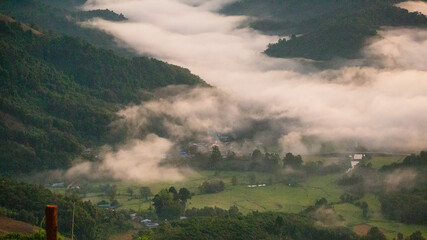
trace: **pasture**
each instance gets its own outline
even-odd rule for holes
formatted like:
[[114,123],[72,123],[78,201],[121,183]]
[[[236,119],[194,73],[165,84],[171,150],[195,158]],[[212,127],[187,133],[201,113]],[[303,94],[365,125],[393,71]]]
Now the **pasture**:
[[[117,185],[117,199],[121,205],[119,209],[147,210],[151,204],[149,200],[139,198],[139,187],[146,186],[150,188],[152,193],[155,194],[164,188],[174,187],[178,190],[183,187],[187,188],[194,194],[187,204],[187,209],[196,208],[202,208],[206,206],[228,209],[235,204],[244,215],[253,211],[271,211],[291,213],[297,213],[314,204],[319,198],[324,198],[331,203],[336,215],[342,220],[344,225],[361,233],[372,226],[377,226],[391,239],[401,231],[406,237],[418,229],[427,237],[427,226],[420,226],[397,223],[386,219],[382,216],[380,203],[377,196],[373,194],[367,194],[360,200],[369,203],[369,217],[364,219],[361,209],[352,204],[340,202],[339,196],[345,192],[338,186],[337,180],[342,177],[342,173],[318,176],[309,176],[290,184],[281,176],[269,173],[251,172],[223,171],[216,174],[212,171],[195,171],[188,174],[185,180],[177,182],[149,183],[142,184],[134,182],[116,181],[97,181],[89,183],[89,189],[99,189],[103,184]],[[218,179],[225,183],[225,190],[219,193],[209,194],[201,194],[198,188],[205,180]],[[373,168],[377,169],[384,165],[403,160],[403,156],[396,156],[386,155],[384,156],[373,156],[370,161]],[[108,201],[108,197],[103,191],[92,191],[80,196],[85,200],[89,200],[94,203],[104,200]],[[305,161],[317,161],[336,162],[340,160],[336,157],[329,159],[324,156],[310,156]],[[255,175],[256,184],[266,184],[266,186],[250,188],[249,174]],[[128,193],[129,187],[135,192],[133,197]],[[55,188],[54,191],[64,192],[65,188]],[[233,185],[231,180],[234,176],[237,180],[237,184]]]

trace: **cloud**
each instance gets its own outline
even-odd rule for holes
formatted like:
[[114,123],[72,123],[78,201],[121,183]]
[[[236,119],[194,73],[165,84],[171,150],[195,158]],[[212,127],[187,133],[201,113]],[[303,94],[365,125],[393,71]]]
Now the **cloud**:
[[157,57],[168,62],[186,67],[220,90],[200,89],[168,97],[124,110],[120,114],[125,114],[127,123],[135,122],[140,128],[146,125],[149,118],[140,118],[145,112],[156,116],[165,115],[158,109],[168,109],[169,120],[163,120],[168,136],[174,139],[190,134],[202,132],[208,130],[222,132],[253,128],[255,122],[263,122],[272,127],[255,134],[257,139],[269,141],[269,134],[281,145],[283,151],[291,150],[301,154],[309,151],[303,141],[305,137],[314,137],[320,141],[336,142],[353,141],[376,150],[417,151],[427,146],[427,72],[425,58],[427,31],[419,29],[385,29],[379,32],[379,36],[369,42],[365,50],[364,64],[360,66],[346,66],[333,70],[317,70],[303,61],[298,60],[269,58],[261,53],[269,43],[277,41],[278,36],[267,36],[251,29],[238,27],[245,18],[224,16],[213,11],[229,1],[193,1],[153,0],[101,1],[93,0],[87,2],[86,9],[107,8],[124,13],[130,20],[126,22],[110,22],[97,18],[85,23],[88,26],[103,29],[139,53]]
[[422,1],[405,1],[407,2],[403,2],[396,5],[397,6],[401,8],[406,9],[410,12],[419,12],[425,15],[427,15],[427,3]]
[[392,173],[386,175],[383,183],[383,187],[386,192],[397,191],[403,189],[409,189],[413,188],[416,184],[417,174],[417,172],[412,169],[399,169],[397,170],[396,170]]
[[164,156],[172,147],[172,143],[166,139],[153,135],[149,135],[143,140],[131,140],[126,146],[122,147],[117,151],[111,149],[105,148],[101,151],[102,162],[85,162],[78,164],[67,171],[65,176],[70,179],[74,179],[77,177],[83,177],[91,179],[102,178],[111,178],[121,180],[135,181],[140,183],[165,181],[172,182],[182,180],[189,170],[165,166],[161,166],[160,164]]

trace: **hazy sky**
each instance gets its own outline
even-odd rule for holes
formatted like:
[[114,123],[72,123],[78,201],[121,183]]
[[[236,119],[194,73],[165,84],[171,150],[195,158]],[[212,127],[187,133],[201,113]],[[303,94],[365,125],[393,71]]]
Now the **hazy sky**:
[[424,14],[425,16],[427,13],[427,3],[422,1],[406,1],[408,2],[403,2],[396,5],[402,8],[406,9],[411,12],[419,12]]
[[[275,118],[275,124],[284,125],[277,128],[281,130],[280,142],[284,152],[306,153],[308,149],[300,141],[305,136],[313,136],[324,141],[354,140],[372,149],[381,149],[399,151],[417,151],[427,147],[427,58],[427,31],[418,29],[382,29],[378,37],[366,44],[364,67],[343,67],[337,70],[315,71],[300,61],[269,58],[261,53],[269,43],[276,42],[279,36],[267,36],[253,30],[239,27],[245,17],[228,17],[214,13],[221,5],[232,1],[159,0],[89,0],[86,9],[107,8],[123,14],[130,20],[125,22],[113,22],[97,19],[84,24],[105,30],[115,36],[120,43],[142,54],[149,55],[185,67],[222,91],[225,95],[201,90],[195,91],[191,97],[186,94],[168,99],[161,103],[149,103],[158,106],[157,112],[176,109],[177,104],[184,109],[174,114],[184,121],[183,125],[193,127],[202,132],[210,128],[221,130],[225,128],[234,129],[248,122],[248,118]],[[298,119],[298,124],[292,124],[287,121],[281,122],[276,119]],[[135,114],[130,117],[143,122],[143,114]],[[212,104],[216,101],[226,101],[222,104]],[[252,107],[258,111],[248,111]],[[175,126],[169,126],[176,131]]]

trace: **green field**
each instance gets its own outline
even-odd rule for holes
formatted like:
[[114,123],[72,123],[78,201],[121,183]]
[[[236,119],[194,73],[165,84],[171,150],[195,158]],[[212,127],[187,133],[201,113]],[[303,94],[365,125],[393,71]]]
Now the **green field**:
[[[177,190],[182,187],[188,188],[194,195],[187,203],[187,208],[202,208],[207,206],[227,209],[235,204],[243,214],[255,211],[274,211],[292,213],[297,213],[309,206],[314,205],[316,201],[324,196],[332,205],[336,215],[342,220],[344,225],[350,228],[361,225],[376,226],[380,227],[391,240],[399,231],[408,236],[418,229],[427,237],[427,226],[419,226],[402,224],[387,220],[381,215],[380,203],[377,196],[373,194],[366,194],[362,200],[369,204],[369,218],[363,218],[361,209],[352,204],[344,203],[339,203],[339,198],[343,191],[337,184],[337,180],[343,175],[339,174],[309,177],[295,185],[285,184],[280,177],[267,173],[252,173],[256,175],[256,181],[260,184],[266,183],[265,187],[248,188],[250,172],[233,172],[229,171],[221,172],[216,177],[214,171],[200,171],[189,174],[185,180],[179,182],[138,184],[134,182],[113,181],[91,182],[92,187],[108,184],[115,184],[118,188],[117,200],[122,204],[121,209],[144,210],[150,208],[150,201],[141,200],[136,198],[131,198],[127,191],[129,187],[133,189],[136,196],[140,186],[148,186],[154,195],[164,188],[174,186]],[[225,191],[215,194],[200,194],[198,187],[205,181],[214,178],[223,180],[226,186]],[[403,156],[373,156],[370,161],[375,169],[384,165],[403,160]],[[109,198],[102,192],[92,192],[82,196],[84,200],[89,200],[95,203]],[[337,161],[337,158],[327,159],[323,156],[311,156],[309,161]],[[230,181],[234,175],[237,179],[238,184],[233,186]],[[65,188],[54,188],[55,191],[65,191]]]
[[393,155],[384,155],[380,156],[373,156],[371,160],[368,161],[372,163],[372,167],[376,169],[378,169],[385,165],[388,165],[394,162],[400,162],[407,156]]
[[366,194],[361,201],[366,201],[369,206],[369,218],[363,218],[361,209],[351,204],[346,203],[344,204],[337,204],[333,206],[337,214],[343,217],[345,221],[347,226],[352,228],[358,225],[363,225],[376,226],[380,228],[386,235],[390,239],[396,238],[397,233],[400,232],[407,236],[416,231],[419,230],[422,232],[423,236],[427,236],[427,226],[410,225],[406,224],[398,223],[384,218],[381,213],[381,206],[377,196],[373,194]]

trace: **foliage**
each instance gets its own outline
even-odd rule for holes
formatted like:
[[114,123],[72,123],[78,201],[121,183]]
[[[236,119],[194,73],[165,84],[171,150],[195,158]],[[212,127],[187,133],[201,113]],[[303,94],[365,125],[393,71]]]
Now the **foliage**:
[[278,42],[274,44],[270,44],[265,52],[267,55],[275,57],[299,57],[308,58],[316,60],[329,60],[336,57],[347,58],[355,58],[360,57],[360,51],[364,45],[367,38],[375,35],[380,26],[427,26],[427,19],[424,15],[417,13],[408,13],[408,11],[394,6],[383,3],[376,3],[362,8],[358,11],[354,13],[349,13],[344,10],[344,13],[335,15],[332,19],[313,19],[313,22],[322,23],[319,27],[306,33],[299,37],[295,37],[288,40],[282,39]]
[[424,190],[418,190],[416,189],[411,191],[403,190],[398,192],[390,193],[385,193],[381,194],[379,199],[381,203],[381,212],[388,218],[400,222],[414,224],[427,224],[427,189],[424,188]]
[[187,200],[191,197],[191,193],[187,190],[189,189],[181,188],[178,193],[173,186],[168,189],[162,189],[159,193],[155,195],[152,201],[156,211],[157,216],[161,219],[174,219],[178,218],[183,215]]
[[393,163],[389,165],[385,165],[380,168],[381,171],[389,171],[394,170],[400,168],[418,167],[422,167],[427,166],[427,152],[425,151],[421,151],[418,155],[412,154],[409,156],[405,157],[403,161],[398,163]]
[[212,147],[212,150],[210,158],[210,163],[211,169],[220,169],[221,166],[222,156],[218,146],[216,146],[216,145]]
[[[0,240],[44,240],[46,239],[46,235],[45,231],[41,231],[30,235],[25,235],[18,233],[10,233],[3,236],[0,236]],[[58,235],[58,240],[64,240],[64,238],[62,236]]]
[[153,232],[149,239],[283,239],[308,240],[312,239],[321,240],[331,240],[338,239],[342,240],[351,239],[363,239],[355,234],[348,230],[343,228],[335,228],[327,229],[314,227],[313,222],[311,219],[299,215],[268,213],[259,213],[255,212],[246,216],[237,215],[233,216],[223,215],[216,216],[209,218],[204,217],[190,218],[186,220],[162,224],[157,228]]
[[126,212],[115,212],[98,208],[90,202],[84,202],[74,196],[67,196],[55,194],[41,186],[17,182],[7,178],[0,178],[0,206],[14,211],[25,210],[37,219],[37,225],[43,219],[44,215],[45,206],[49,204],[58,206],[58,231],[67,236],[71,234],[71,226],[73,207],[75,214],[75,236],[79,239],[105,239],[105,237],[113,233],[126,231],[131,227]]
[[[113,120],[117,119],[115,112],[132,102],[137,103],[147,98],[141,91],[174,84],[204,84],[198,77],[193,75],[187,70],[145,57],[129,59],[115,55],[113,52],[96,48],[80,39],[65,36],[43,35],[34,35],[30,31],[24,32],[18,23],[6,23],[0,21],[0,158],[0,173],[27,172],[48,169],[71,167],[71,161],[81,155],[84,148],[109,143],[121,142],[124,132],[117,132],[113,137],[109,133],[109,126]],[[86,156],[91,160],[96,160],[95,156]]]
[[141,186],[139,189],[140,196],[141,198],[145,198],[148,202],[148,198],[153,195],[150,188],[145,186]]
[[349,186],[358,184],[363,182],[363,177],[359,175],[353,174],[349,175],[345,175],[340,179],[338,180],[338,184],[342,186]]
[[228,211],[217,207],[211,208],[213,207],[209,207],[205,207],[200,209],[195,208],[187,209],[185,212],[185,216],[190,217],[206,217],[225,216],[234,216],[240,214],[239,210],[237,206],[231,206]]
[[291,153],[287,153],[283,159],[283,166],[286,167],[290,167],[296,169],[297,169],[301,168],[303,161],[302,162],[302,157],[299,155],[295,156]]
[[200,191],[203,193],[216,193],[221,192],[225,189],[225,185],[223,181],[221,180],[214,179],[212,180],[204,181],[200,187]]
[[[360,57],[360,50],[364,45],[367,38],[376,35],[378,29],[382,26],[408,26],[427,27],[427,17],[418,13],[410,13],[406,10],[394,6],[394,4],[402,1],[388,0],[367,1],[361,0],[322,0],[318,1],[306,0],[283,0],[279,1],[273,0],[262,1],[250,0],[242,0],[228,6],[222,11],[228,14],[245,14],[257,16],[256,20],[249,25],[258,30],[277,35],[294,35],[288,40],[283,38],[274,44],[270,44],[265,52],[268,56],[291,58],[300,57],[318,60],[329,60],[335,58],[355,58]],[[294,36],[298,33],[302,36]]]
[[387,240],[386,236],[377,228],[379,227],[373,227],[368,231],[367,235],[366,240]]
[[105,19],[111,21],[123,21],[127,19],[121,14],[117,14],[107,9],[103,10],[81,11],[78,7],[86,1],[80,0],[21,0],[17,1],[13,0],[4,0],[0,2],[0,13],[12,16],[23,21],[40,27],[46,30],[81,38],[96,46],[115,51],[122,55],[130,56],[135,55],[117,45],[112,36],[100,30],[81,26],[80,22],[96,17]]

